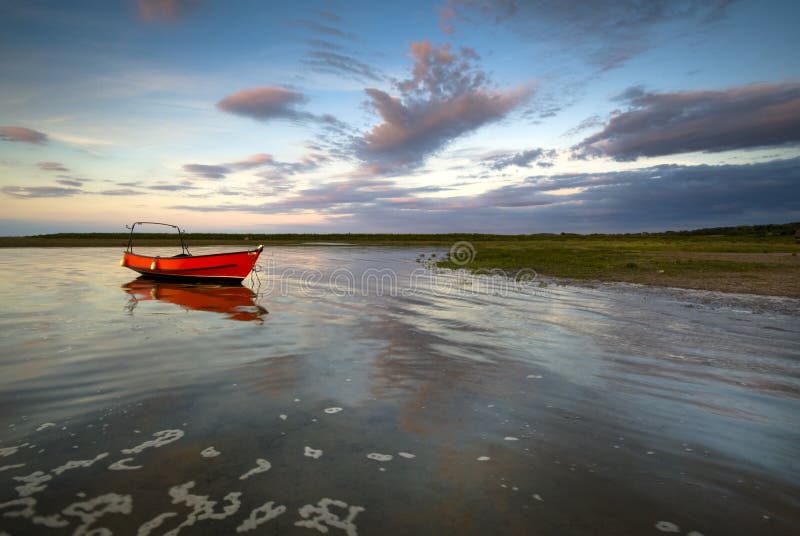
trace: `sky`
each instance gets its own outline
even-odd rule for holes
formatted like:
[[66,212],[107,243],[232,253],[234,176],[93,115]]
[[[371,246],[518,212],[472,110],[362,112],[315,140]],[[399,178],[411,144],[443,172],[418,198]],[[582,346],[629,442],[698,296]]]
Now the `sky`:
[[0,0],[0,236],[83,231],[121,232],[132,221],[166,221],[192,232],[351,232],[438,233],[634,232],[800,221],[800,2],[715,0],[448,0],[395,2],[150,0],[53,2]]

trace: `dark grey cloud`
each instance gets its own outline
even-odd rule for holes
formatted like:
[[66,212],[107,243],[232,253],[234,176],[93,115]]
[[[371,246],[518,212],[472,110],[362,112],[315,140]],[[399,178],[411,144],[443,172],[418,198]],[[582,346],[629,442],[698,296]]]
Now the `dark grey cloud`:
[[37,167],[42,170],[49,171],[53,171],[68,172],[69,170],[62,164],[58,162],[43,161],[37,163]]
[[657,156],[699,151],[714,152],[736,149],[747,149],[800,143],[800,83],[782,83],[778,84],[760,84],[722,90],[667,93],[647,92],[638,87],[629,89],[619,98],[628,108],[612,115],[603,130],[586,138],[573,149],[578,157],[608,156],[620,161],[635,160],[640,157]]
[[84,181],[72,179],[59,179],[55,181],[59,184],[74,187],[80,187],[82,186]]
[[30,187],[16,186],[6,186],[2,188],[2,192],[10,196],[23,199],[34,198],[54,198],[67,197],[83,193],[82,190],[74,188],[68,188],[53,186]]
[[17,126],[0,126],[0,140],[12,142],[22,142],[34,144],[43,144],[48,140],[48,136],[46,134],[36,130],[25,127]]
[[99,195],[110,196],[131,196],[144,195],[147,193],[140,191],[127,188],[117,189],[106,190],[95,192]]
[[182,167],[185,172],[199,178],[210,179],[221,179],[234,172],[258,168],[270,165],[274,165],[274,161],[271,155],[264,153],[258,153],[237,161],[220,164],[208,165],[210,164],[186,164]]
[[484,160],[483,164],[491,169],[499,171],[511,166],[522,167],[529,167],[536,163],[540,165],[556,157],[557,151],[550,149],[535,148],[519,152],[512,152],[492,155]]
[[505,91],[491,90],[487,75],[473,65],[478,55],[472,50],[464,47],[457,52],[451,50],[449,46],[435,47],[429,41],[411,43],[411,53],[415,60],[410,78],[394,82],[400,96],[394,96],[375,88],[366,89],[372,109],[381,117],[382,122],[354,142],[356,152],[368,165],[386,170],[418,167],[428,155],[436,153],[454,139],[502,118],[529,98],[532,92],[531,87],[520,87]]
[[448,0],[446,10],[440,10],[440,25],[451,33],[458,30],[458,21],[482,24],[489,20],[507,27],[525,38],[535,40],[540,43],[550,43],[554,51],[581,55],[585,60],[603,70],[616,67],[647,50],[663,37],[658,35],[669,23],[678,21],[695,23],[695,29],[724,17],[732,0],[597,0],[589,2],[581,0],[500,0]]
[[372,231],[443,232],[467,231],[528,233],[569,231],[578,232],[605,232],[648,231],[798,220],[800,216],[800,158],[742,165],[698,166],[665,165],[620,172],[563,174],[552,176],[532,176],[523,183],[503,186],[473,196],[427,197],[423,195],[439,189],[405,187],[389,180],[359,179],[331,183],[299,191],[294,195],[272,203],[207,206],[182,206],[173,208],[207,212],[230,211],[277,214],[309,211],[338,216],[324,226],[355,232],[366,228]]
[[171,191],[173,192],[195,190],[199,188],[188,182],[181,182],[183,183],[171,184],[158,184],[154,185],[146,186],[147,189],[158,191]]
[[182,167],[185,172],[201,178],[212,179],[219,179],[223,178],[232,171],[228,166],[217,165],[191,164],[187,164]]

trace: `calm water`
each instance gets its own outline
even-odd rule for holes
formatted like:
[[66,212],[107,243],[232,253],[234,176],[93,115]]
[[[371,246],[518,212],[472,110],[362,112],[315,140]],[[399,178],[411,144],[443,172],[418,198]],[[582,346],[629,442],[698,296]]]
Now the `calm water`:
[[143,282],[117,264],[122,252],[115,249],[0,249],[0,534],[334,534],[797,534],[800,529],[800,327],[797,315],[751,311],[744,307],[710,307],[672,296],[626,290],[574,288],[426,271],[415,259],[422,249],[315,247],[266,249],[259,283],[247,281],[248,288],[190,287]]

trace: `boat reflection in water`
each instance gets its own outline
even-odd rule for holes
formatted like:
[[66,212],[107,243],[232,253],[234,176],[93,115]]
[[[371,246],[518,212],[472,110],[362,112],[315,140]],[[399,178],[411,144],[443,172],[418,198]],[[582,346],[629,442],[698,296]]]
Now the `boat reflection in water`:
[[129,310],[133,310],[140,301],[156,300],[178,305],[187,310],[194,310],[225,314],[228,319],[243,321],[256,321],[263,322],[263,317],[268,314],[267,310],[255,302],[257,294],[247,287],[238,285],[215,285],[192,283],[178,283],[139,278],[122,285],[123,290],[130,295],[131,300],[128,305]]

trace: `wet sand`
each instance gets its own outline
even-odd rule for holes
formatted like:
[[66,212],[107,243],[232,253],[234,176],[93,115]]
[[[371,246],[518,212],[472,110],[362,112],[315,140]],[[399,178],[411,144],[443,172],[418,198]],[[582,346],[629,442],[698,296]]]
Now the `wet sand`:
[[[0,530],[10,534],[79,534],[104,527],[115,534],[562,534],[794,534],[800,526],[800,362],[800,330],[792,303],[771,307],[743,296],[730,301],[678,291],[657,292],[636,286],[508,285],[507,281],[448,272],[422,274],[403,250],[280,248],[250,303],[237,301],[232,311],[196,308],[169,293],[169,300],[141,298],[163,295],[157,288],[131,294],[130,275],[115,270],[101,280],[86,278],[117,258],[116,250],[99,259],[65,252],[64,266],[84,262],[78,273],[39,278],[30,270],[0,287],[4,302],[17,305],[0,313],[3,342],[0,358]],[[395,286],[379,277],[387,267],[397,275]],[[355,277],[341,278],[343,266]]]

